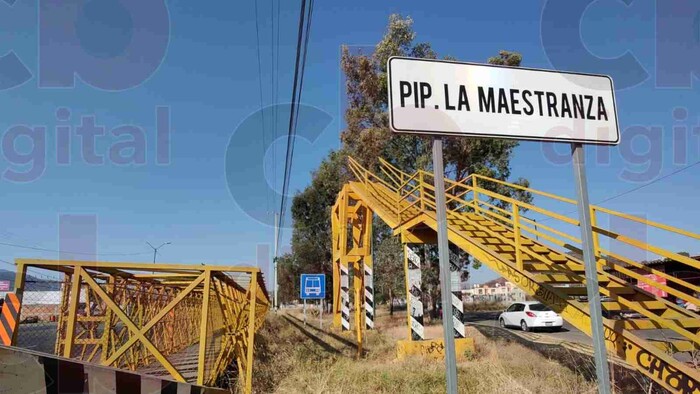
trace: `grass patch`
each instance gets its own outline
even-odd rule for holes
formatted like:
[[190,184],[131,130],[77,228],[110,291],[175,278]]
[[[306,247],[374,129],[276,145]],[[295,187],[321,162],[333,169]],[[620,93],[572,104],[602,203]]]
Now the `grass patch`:
[[[349,393],[366,392],[389,393],[405,392],[426,393],[445,393],[444,363],[413,357],[400,362],[395,359],[395,338],[380,329],[366,333],[365,353],[360,361],[356,360],[356,350],[352,333],[326,332],[302,324],[293,315],[270,315],[265,325],[256,337],[253,387],[256,393]],[[595,383],[588,381],[560,364],[516,343],[501,341],[492,341],[470,328],[468,334],[476,339],[477,350],[468,356],[468,361],[458,363],[458,385],[460,393],[498,393],[507,392],[530,393],[544,393],[555,392],[559,394],[596,392]]]

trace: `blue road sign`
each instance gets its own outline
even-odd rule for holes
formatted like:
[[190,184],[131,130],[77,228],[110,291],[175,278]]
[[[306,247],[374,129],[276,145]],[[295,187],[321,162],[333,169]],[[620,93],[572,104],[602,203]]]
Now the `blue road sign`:
[[300,299],[324,299],[326,295],[326,287],[325,274],[301,274],[300,293]]

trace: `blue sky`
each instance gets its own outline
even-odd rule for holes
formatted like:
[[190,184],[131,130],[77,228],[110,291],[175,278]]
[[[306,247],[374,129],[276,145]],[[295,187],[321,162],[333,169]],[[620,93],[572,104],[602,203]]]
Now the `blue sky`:
[[[254,1],[216,1],[202,2],[168,1],[169,39],[160,66],[135,87],[120,91],[106,91],[77,80],[73,88],[46,88],[39,85],[38,11],[36,2],[18,1],[11,7],[0,1],[0,55],[13,50],[35,77],[20,86],[0,91],[0,134],[5,135],[16,125],[46,126],[46,170],[30,182],[15,182],[1,177],[0,241],[57,250],[59,216],[67,214],[96,215],[99,257],[111,260],[151,261],[152,255],[146,243],[173,242],[162,249],[161,261],[189,263],[256,264],[258,245],[273,243],[273,228],[257,219],[270,222],[280,200],[251,186],[263,153],[263,143],[274,140],[269,115],[265,132],[252,126],[257,118],[247,119],[260,108]],[[568,71],[602,72],[598,63],[578,59],[565,43],[545,49],[541,31],[543,24],[557,31],[560,20],[543,20],[543,2],[430,3],[407,0],[399,4],[360,0],[351,2],[316,2],[302,100],[310,109],[302,114],[300,135],[314,134],[310,129],[324,127],[314,142],[297,140],[290,190],[295,193],[309,183],[310,173],[330,149],[338,148],[342,119],[343,91],[339,66],[340,48],[343,44],[370,48],[381,38],[391,12],[413,17],[418,41],[430,42],[441,56],[450,55],[465,61],[483,62],[503,48],[523,54],[523,66],[552,69],[566,64]],[[601,0],[588,7],[581,17],[580,36],[584,47],[598,58],[613,58],[630,52],[651,76],[644,82],[617,91],[617,104],[622,131],[634,125],[659,127],[659,138],[650,139],[638,136],[625,142],[635,131],[623,132],[623,147],[587,149],[591,201],[597,202],[700,160],[700,134],[691,134],[698,121],[696,87],[659,87],[656,81],[660,36],[654,2],[634,2],[628,7],[621,2]],[[70,142],[70,164],[61,164],[56,151],[55,127],[59,124],[77,127],[83,116],[92,116],[109,131],[128,124],[142,129],[146,144],[145,163],[122,165],[108,161],[100,165],[85,163],[77,137]],[[604,204],[608,207],[693,231],[698,221],[697,195],[699,175],[696,167]],[[574,198],[571,164],[556,164],[547,158],[552,146],[526,141],[517,148],[513,162],[513,177],[527,177],[535,188]],[[299,2],[283,1],[280,15],[279,102],[288,103],[290,96]],[[270,0],[258,2],[264,105],[272,105]],[[170,108],[170,163],[156,164],[156,107]],[[285,140],[281,138],[265,156],[268,182],[281,189]],[[10,261],[18,257],[57,258],[59,254],[0,245],[0,259]],[[227,175],[227,145],[240,125],[247,127],[251,137],[241,141]],[[698,246],[663,235],[647,234],[670,249],[700,253]],[[0,158],[0,172],[27,170],[5,155]],[[99,139],[96,150],[103,154],[121,138],[110,136]],[[484,268],[472,273],[475,282],[492,278],[495,274]],[[277,137],[284,136],[288,114],[281,110]],[[677,56],[679,62],[697,52],[696,41]],[[14,149],[22,153],[32,149],[26,138],[17,141]],[[71,119],[57,122],[56,110],[68,107]],[[675,107],[687,107],[684,119],[675,121],[672,114]],[[688,135],[673,137],[672,126],[686,126]],[[614,78],[626,81],[625,71],[609,67]],[[674,142],[685,142],[684,155],[674,154]],[[232,196],[243,196],[249,190],[243,210]],[[118,44],[93,40],[82,44],[96,46]],[[555,148],[563,158],[569,147],[561,144]],[[288,245],[290,230],[283,231],[282,245]],[[609,153],[609,164],[595,159]],[[642,155],[652,145],[648,160]],[[226,179],[233,180],[231,194]]]

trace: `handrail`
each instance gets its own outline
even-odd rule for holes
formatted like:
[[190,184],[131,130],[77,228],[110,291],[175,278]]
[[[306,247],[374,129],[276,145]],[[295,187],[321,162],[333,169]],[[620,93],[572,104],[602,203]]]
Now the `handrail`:
[[[686,288],[694,291],[700,294],[700,287],[692,284],[681,279],[674,277],[663,272],[634,261],[605,249],[601,249],[601,253],[605,254],[605,255],[624,263],[639,269],[642,269],[648,273],[656,275],[674,283],[676,283]],[[691,297],[687,294],[679,295],[677,290],[672,291],[666,291],[684,300],[693,302],[697,299]],[[617,266],[620,264],[603,259],[599,259],[611,263],[606,266],[616,271],[620,272]],[[635,274],[642,276],[644,276],[636,273]]]
[[383,184],[387,187],[391,189],[392,191],[397,192],[397,190],[395,186],[389,184],[389,183],[382,179],[371,173],[368,173],[375,179]]
[[531,224],[534,226],[542,228],[559,236],[567,239],[573,242],[577,243],[581,242],[580,238],[577,238],[567,234],[548,226],[544,224],[539,223],[533,220],[526,217],[521,217],[521,220]]
[[[629,220],[661,229],[698,240],[700,240],[700,234],[695,233],[660,223],[644,219],[627,214],[611,210],[598,205],[591,205],[592,209],[611,215],[623,218]],[[564,202],[574,205],[578,205],[575,200],[550,193],[500,180],[478,174],[473,174],[470,176],[501,184],[505,186],[525,191]]]
[[594,204],[591,208],[597,211],[629,220],[661,229],[681,235],[700,240],[700,234],[693,233],[688,231],[670,226],[660,223],[640,218],[635,216],[614,211]]
[[[479,212],[489,212],[480,207],[485,206],[506,214],[500,219],[506,219],[512,214],[482,200],[473,202],[465,197],[471,192],[508,203],[520,209],[530,210],[570,225],[579,226],[579,220],[552,211],[499,194],[482,187],[472,186],[467,183],[477,180],[491,182],[570,204],[576,205],[576,201],[565,197],[477,174],[472,174],[459,181],[445,179],[447,192],[454,190],[455,194],[446,193],[446,202],[458,205],[449,211],[457,212],[464,207],[472,207]],[[401,196],[392,202],[402,205],[401,202],[416,198],[408,206],[396,206],[396,211],[399,216],[408,209],[422,203],[427,208],[435,209],[434,186],[424,178],[435,176],[431,173],[423,170],[419,170],[410,175],[400,170],[383,159],[379,159],[383,172],[395,182],[398,176],[402,181],[398,187],[366,170],[355,159],[349,158],[350,168],[357,178],[365,183],[371,183],[375,180]],[[633,246],[679,262],[685,265],[700,269],[700,262],[685,256],[670,251],[594,225],[593,229],[595,237],[601,236]],[[598,212],[618,217],[694,239],[700,241],[700,234],[597,206],[591,206],[593,215]],[[546,237],[544,231],[571,242],[580,243],[580,239],[564,232],[525,217],[520,217],[518,226],[532,234],[540,235],[551,241],[551,236]],[[604,253],[596,238],[595,255]],[[538,227],[541,231],[531,229],[522,224]]]
[[507,182],[477,174],[473,174],[474,177],[497,183],[513,188],[529,192],[535,194],[561,201],[576,205],[576,201],[572,199],[560,196],[546,192],[531,188],[526,187],[512,183]]
[[397,168],[390,163],[384,159],[380,157],[379,160],[381,164],[394,171],[398,173],[403,176],[408,176],[410,175],[406,173]]
[[697,269],[700,269],[700,262],[689,257],[678,254],[637,240],[614,232],[609,230],[603,229],[597,226],[592,226],[595,233],[602,234],[610,238],[641,249],[650,251],[656,254],[670,258],[675,261],[679,262]]
[[399,178],[398,180],[394,178],[394,175],[391,175],[384,167],[380,167],[380,171],[382,171],[386,176],[392,180],[392,182],[396,183],[397,185],[401,183],[401,181]]
[[416,200],[407,206],[403,208],[399,211],[399,215],[406,211],[407,210],[414,206],[422,200],[418,199]]
[[508,202],[512,204],[516,204],[523,208],[541,213],[542,214],[553,218],[558,219],[564,222],[577,226],[579,225],[579,221],[570,218],[557,213],[551,212],[533,205],[516,200],[490,191],[486,189],[480,188],[474,188],[479,192],[490,196],[497,199]]
[[411,176],[398,187],[399,190],[403,189],[406,185],[417,177],[420,173],[420,171],[415,173]]
[[[420,183],[419,185],[417,185],[409,191],[405,192],[405,193],[398,201],[400,202],[410,196],[413,196],[416,191],[420,191],[419,190],[421,187]],[[420,192],[417,198],[421,199],[420,194]]]

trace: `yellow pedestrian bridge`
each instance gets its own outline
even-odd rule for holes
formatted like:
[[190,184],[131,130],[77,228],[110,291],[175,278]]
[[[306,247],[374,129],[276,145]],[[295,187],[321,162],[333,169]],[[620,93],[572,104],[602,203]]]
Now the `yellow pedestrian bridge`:
[[[671,392],[700,393],[700,374],[689,360],[695,360],[700,348],[700,315],[655,295],[657,290],[700,306],[699,286],[648,266],[630,257],[631,250],[684,264],[690,272],[700,270],[700,262],[672,251],[662,243],[654,244],[652,236],[661,232],[683,239],[685,245],[700,240],[699,234],[597,206],[591,206],[594,246],[602,308],[607,312],[632,311],[639,317],[619,320],[603,319],[607,349]],[[449,242],[472,256],[524,290],[529,295],[551,307],[576,328],[590,335],[591,327],[580,241],[575,200],[478,175],[472,175],[461,181],[445,180]],[[423,170],[408,175],[382,159],[375,174],[349,157],[349,166],[355,178],[343,187],[332,210],[333,242],[334,326],[349,329],[349,290],[347,276],[350,267],[354,273],[355,323],[360,346],[365,322],[373,316],[373,297],[365,293],[366,317],[358,315],[364,285],[363,281],[372,270],[371,241],[372,218],[375,214],[401,236],[404,244],[436,243],[435,193],[432,174]],[[624,221],[643,228],[651,239],[641,240],[610,230],[599,223]],[[519,191],[532,193],[539,205],[525,203],[509,197]],[[538,222],[525,216],[526,211],[547,217]],[[665,280],[666,285],[651,279],[651,273]],[[409,315],[409,331],[415,328]],[[412,288],[407,284],[410,305]],[[557,210],[546,209],[541,206],[557,206]]]
[[[51,310],[42,312],[52,318],[37,324],[21,324],[14,333],[12,345],[38,350],[46,341],[49,347],[39,351],[90,364],[97,364],[135,372],[147,376],[159,376],[166,380],[203,386],[221,386],[223,378],[231,381],[223,386],[234,386],[238,383],[247,393],[251,392],[254,335],[263,323],[269,307],[269,299],[261,272],[257,267],[131,263],[52,260],[18,259],[15,292],[23,299],[20,313],[27,315],[42,313],[41,307]],[[52,292],[25,292],[25,287],[36,287],[34,274],[49,271],[60,273]],[[60,293],[61,301],[31,299],[35,294]],[[42,281],[39,285],[48,286],[48,282]]]

